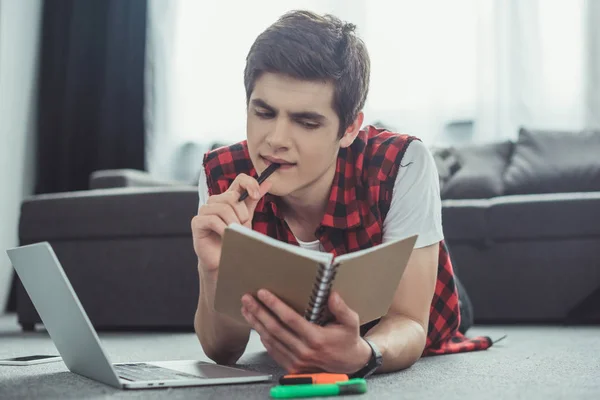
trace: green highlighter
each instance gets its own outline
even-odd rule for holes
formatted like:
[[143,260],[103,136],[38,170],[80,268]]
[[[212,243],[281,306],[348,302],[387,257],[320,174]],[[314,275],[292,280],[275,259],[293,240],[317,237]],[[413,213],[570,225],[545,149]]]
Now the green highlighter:
[[274,386],[276,387],[271,388],[270,394],[272,398],[292,398],[307,397],[330,396],[357,394],[361,394],[367,392],[367,385],[365,379],[360,378],[356,378],[332,384],[310,384],[288,385]]

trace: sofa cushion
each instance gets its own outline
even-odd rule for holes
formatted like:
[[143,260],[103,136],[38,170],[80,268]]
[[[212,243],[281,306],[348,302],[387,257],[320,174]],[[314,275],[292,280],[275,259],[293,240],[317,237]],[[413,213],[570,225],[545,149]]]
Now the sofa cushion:
[[588,192],[586,193],[568,193],[504,196],[490,200],[486,218],[489,237],[494,241],[531,239],[535,240],[556,239],[570,239],[577,240],[588,237],[600,237],[600,192]]
[[495,143],[472,145],[454,149],[458,162],[460,166],[450,179],[446,181],[441,189],[441,198],[446,199],[483,199],[501,196],[504,192],[503,174],[514,145],[509,141]]
[[600,132],[591,130],[578,132],[550,131],[535,131],[522,128],[519,133],[519,138],[516,144],[511,162],[507,168],[504,177],[505,194],[526,194],[582,192],[600,191]]

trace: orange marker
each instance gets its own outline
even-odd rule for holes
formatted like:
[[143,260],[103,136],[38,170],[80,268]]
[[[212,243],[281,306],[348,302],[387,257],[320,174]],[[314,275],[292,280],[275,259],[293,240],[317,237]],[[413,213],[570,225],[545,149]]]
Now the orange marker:
[[344,374],[322,373],[317,373],[313,374],[294,374],[286,375],[280,378],[279,384],[284,385],[311,384],[334,384],[338,382],[348,381],[349,379],[348,375]]

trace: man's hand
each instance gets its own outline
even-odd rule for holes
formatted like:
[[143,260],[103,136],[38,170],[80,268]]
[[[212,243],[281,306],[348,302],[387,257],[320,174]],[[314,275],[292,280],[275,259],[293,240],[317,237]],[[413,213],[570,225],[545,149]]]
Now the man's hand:
[[290,373],[311,372],[353,373],[365,366],[371,355],[371,348],[360,336],[359,318],[356,312],[350,309],[337,293],[333,292],[329,298],[328,307],[337,320],[323,327],[308,321],[267,290],[261,289],[258,293],[259,303],[251,294],[242,297],[242,313],[250,325],[260,336],[262,342],[268,352],[277,363]]
[[[221,194],[210,196],[206,204],[202,205],[198,211],[198,215],[193,218],[191,224],[194,248],[202,268],[209,272],[217,272],[221,253],[221,241],[225,228],[232,223],[238,223],[250,228],[255,209],[259,201],[269,190],[271,183],[265,181],[260,186],[255,178],[240,173],[235,179],[229,189]],[[240,196],[246,189],[250,196],[241,202],[238,201]]]

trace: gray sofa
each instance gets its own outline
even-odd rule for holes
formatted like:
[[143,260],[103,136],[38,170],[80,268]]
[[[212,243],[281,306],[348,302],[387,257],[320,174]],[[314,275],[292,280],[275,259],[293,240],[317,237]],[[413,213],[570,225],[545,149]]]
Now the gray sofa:
[[[518,140],[456,148],[432,149],[437,163],[442,191],[444,231],[457,272],[473,303],[476,323],[547,322],[600,322],[600,132],[544,132],[521,129]],[[139,170],[98,171],[91,176],[89,191],[32,196],[22,203],[19,231],[21,244],[48,240],[53,246],[94,325],[99,329],[191,329],[198,295],[196,260],[191,241],[190,222],[197,209],[197,192],[195,183],[158,182]],[[19,286],[17,302],[18,321],[25,329],[30,329],[40,320],[23,289]]]
[[600,131],[569,132],[549,132],[521,129],[517,141],[443,150],[443,157],[437,158],[442,188],[444,230],[457,271],[470,296],[475,308],[475,319],[479,322],[600,322]]

